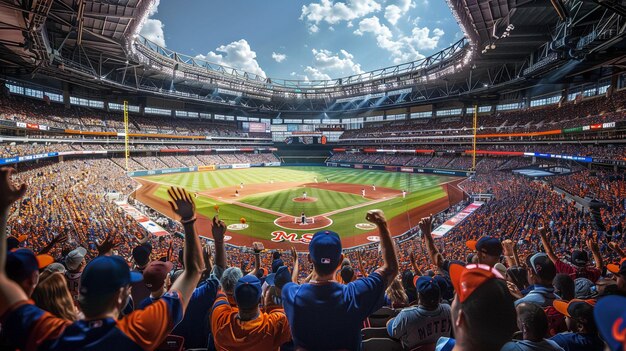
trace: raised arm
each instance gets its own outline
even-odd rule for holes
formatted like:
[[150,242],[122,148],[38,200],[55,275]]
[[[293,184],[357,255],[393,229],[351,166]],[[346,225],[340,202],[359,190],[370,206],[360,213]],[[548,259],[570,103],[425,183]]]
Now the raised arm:
[[[226,229],[226,227],[223,221],[219,220],[217,214],[213,219],[212,235],[214,240],[215,250],[215,265],[223,269],[227,269],[226,256],[226,252],[224,242],[224,236]],[[216,225],[216,223],[219,224],[221,225]]]
[[542,244],[546,253],[553,263],[556,264],[559,260],[559,259],[555,254],[551,245],[550,241],[547,236],[547,235],[550,230],[549,226],[547,226],[544,222],[543,227],[539,228],[540,237],[541,237]]
[[383,266],[377,270],[383,277],[386,281],[388,287],[398,274],[399,267],[394,244],[388,226],[384,213],[380,210],[372,210],[367,212],[366,219],[378,227],[383,261]]
[[299,277],[299,267],[298,254],[294,246],[291,247],[291,252],[293,260],[293,269],[291,279],[292,277],[292,282],[298,284]]
[[368,276],[368,272],[365,270],[364,266],[364,262],[362,258],[361,251],[359,250],[356,251],[357,255],[358,263],[358,267],[363,277],[367,277]]
[[435,245],[434,240],[432,236],[432,222],[433,218],[432,215],[428,217],[422,218],[418,225],[422,233],[423,240],[425,241],[427,250],[433,264],[435,264],[439,269],[443,268],[444,258]]
[[203,257],[205,264],[205,272],[207,272],[207,276],[211,273],[213,268],[211,248],[205,245],[203,247]]
[[[203,257],[199,237],[195,234],[194,224],[196,220],[195,213],[195,204],[191,196],[184,189],[173,187],[167,190],[172,201],[168,201],[173,211],[181,217],[180,222],[183,226],[185,232],[183,253],[184,271],[171,287],[171,290],[180,292],[184,310],[185,310],[194,290],[200,279],[204,266]],[[214,217],[214,227],[224,223],[218,223]]]
[[[253,270],[249,273],[247,274],[250,275],[257,276],[258,271],[259,273],[260,265],[260,257],[261,251],[255,248],[253,253],[254,259],[254,266]],[[256,244],[255,242],[253,245]]]
[[612,250],[622,258],[626,257],[626,255],[616,242],[610,242],[608,245],[611,250]]
[[103,242],[97,245],[97,249],[99,257],[100,256],[106,256],[110,255],[111,250],[117,246],[118,244],[115,240],[113,234],[109,233]]
[[595,265],[597,269],[602,270],[603,268],[603,259],[600,253],[597,241],[593,239],[587,239],[586,242],[587,246],[590,250],[591,251],[595,261]]
[[517,266],[517,263],[515,259],[515,250],[514,248],[515,244],[509,239],[502,241],[503,251],[504,256],[507,264],[507,267],[510,267]]
[[409,256],[410,261],[412,269],[413,269],[416,276],[422,276],[423,274],[419,268],[416,262],[416,259],[412,251]]
[[12,184],[10,178],[14,170],[10,168],[0,168],[0,316],[4,314],[8,308],[21,301],[26,301],[28,298],[22,289],[14,282],[6,276],[5,270],[7,254],[6,233],[8,217],[11,205],[25,194],[27,185],[23,184],[17,187]]
[[68,240],[68,236],[65,234],[58,234],[43,248],[38,252],[38,255],[48,254],[57,244],[65,242]]

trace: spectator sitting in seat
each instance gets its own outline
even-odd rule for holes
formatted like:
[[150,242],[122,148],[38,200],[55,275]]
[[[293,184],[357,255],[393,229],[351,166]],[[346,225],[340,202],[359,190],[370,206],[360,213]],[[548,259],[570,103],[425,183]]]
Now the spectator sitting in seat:
[[568,302],[560,300],[554,301],[554,307],[566,317],[566,322],[569,332],[560,333],[552,337],[550,340],[554,341],[566,351],[602,351],[605,345],[599,337],[594,317],[594,310],[595,300],[579,300],[575,299]]
[[399,339],[405,349],[412,349],[421,345],[434,343],[441,337],[450,337],[452,328],[450,306],[445,304],[441,304],[441,292],[436,280],[432,277],[426,276],[421,276],[416,279],[416,287],[419,305],[402,309],[396,317],[388,321],[387,326],[388,333],[392,338]]
[[516,305],[517,317],[517,325],[523,336],[522,340],[511,341],[504,346],[501,351],[564,351],[561,347],[553,341],[545,339],[545,336],[548,332],[548,319],[543,309],[538,304],[534,303],[523,302]]

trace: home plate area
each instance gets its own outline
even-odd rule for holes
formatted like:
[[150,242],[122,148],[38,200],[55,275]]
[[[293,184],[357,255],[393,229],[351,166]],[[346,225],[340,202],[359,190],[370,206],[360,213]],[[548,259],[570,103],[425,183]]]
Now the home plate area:
[[306,223],[302,223],[301,217],[287,215],[277,218],[274,222],[274,224],[279,227],[286,229],[299,230],[316,230],[328,227],[334,222],[331,219],[324,216],[315,216],[306,218]]

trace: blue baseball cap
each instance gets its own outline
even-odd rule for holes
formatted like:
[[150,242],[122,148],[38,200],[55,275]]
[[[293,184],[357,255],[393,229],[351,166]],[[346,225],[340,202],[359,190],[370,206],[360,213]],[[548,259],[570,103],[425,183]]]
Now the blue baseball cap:
[[337,233],[330,231],[320,231],[315,233],[309,244],[309,251],[311,258],[316,265],[328,265],[334,268],[339,265],[342,251],[341,241]]
[[274,259],[271,266],[272,268],[272,273],[276,273],[279,268],[283,266],[284,266],[284,262],[282,259],[278,258],[279,259]]
[[105,295],[114,292],[123,287],[136,282],[142,281],[142,274],[137,272],[131,272],[125,260],[119,256],[100,256],[91,261],[85,268],[81,276],[80,295]]
[[266,283],[271,286],[275,286],[282,289],[283,286],[291,281],[291,275],[287,266],[282,266],[277,269],[277,271],[268,275],[265,280]]
[[595,321],[602,337],[612,351],[622,351],[626,350],[626,297],[612,295],[600,299],[597,303],[594,309],[594,313]]
[[434,277],[426,276],[418,276],[415,283],[417,292],[423,296],[426,300],[426,302],[434,302],[439,300],[441,296],[441,290],[437,282]]
[[503,249],[502,245],[499,239],[489,236],[483,236],[477,241],[472,240],[468,240],[466,244],[470,249],[482,252],[490,256],[498,256],[502,255]]
[[48,255],[36,255],[32,250],[23,248],[23,249],[12,250],[7,253],[5,271],[8,277],[13,281],[20,282],[29,277],[34,273],[54,262],[54,259]]
[[237,304],[240,309],[251,309],[256,307],[259,303],[261,298],[262,292],[262,285],[260,280],[256,277],[252,275],[246,275],[239,279],[235,287],[234,294],[234,298]]
[[439,287],[441,292],[441,297],[446,300],[452,300],[454,297],[454,287],[453,287],[449,277],[446,277],[442,275],[435,275],[434,278],[435,281]]

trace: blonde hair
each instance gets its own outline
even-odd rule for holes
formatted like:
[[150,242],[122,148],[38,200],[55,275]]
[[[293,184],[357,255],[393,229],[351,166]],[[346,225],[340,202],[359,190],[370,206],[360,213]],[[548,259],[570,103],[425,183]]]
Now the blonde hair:
[[32,295],[32,298],[37,306],[49,312],[55,316],[61,318],[71,321],[77,320],[77,313],[64,276],[62,273],[57,272],[49,275],[39,282]]
[[408,297],[400,280],[394,279],[393,281],[386,290],[386,294],[391,303],[391,307],[394,308],[399,307],[403,307],[408,305]]

